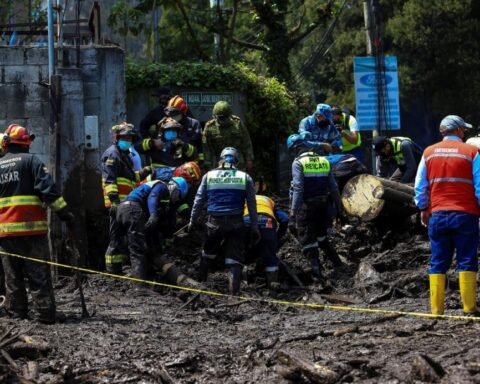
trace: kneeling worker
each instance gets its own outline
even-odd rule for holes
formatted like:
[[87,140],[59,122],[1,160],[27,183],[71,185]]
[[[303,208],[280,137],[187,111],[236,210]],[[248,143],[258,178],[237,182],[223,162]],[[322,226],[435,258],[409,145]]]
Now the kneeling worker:
[[200,263],[198,280],[203,282],[207,279],[210,260],[214,259],[221,244],[223,241],[226,255],[225,264],[230,268],[229,281],[230,293],[234,295],[239,293],[242,271],[242,265],[244,261],[244,227],[243,216],[245,201],[249,211],[253,243],[257,243],[260,238],[257,221],[257,215],[254,186],[252,178],[244,172],[235,168],[238,161],[238,154],[236,148],[226,147],[221,153],[218,167],[204,175],[196,195],[191,215],[188,231],[192,231],[197,224],[203,207],[207,204],[207,212],[206,233]]

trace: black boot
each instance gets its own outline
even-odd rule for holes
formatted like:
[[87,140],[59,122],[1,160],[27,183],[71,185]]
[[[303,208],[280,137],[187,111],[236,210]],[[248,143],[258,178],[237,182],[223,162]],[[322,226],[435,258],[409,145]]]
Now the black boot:
[[208,259],[204,257],[201,257],[200,260],[200,264],[199,266],[197,280],[200,282],[206,282],[208,277],[209,269],[209,264],[210,264]]
[[338,254],[336,250],[330,243],[327,239],[319,243],[319,245],[320,249],[324,252],[326,257],[332,262],[335,267],[340,267],[344,265],[340,258],[339,258]]
[[311,263],[311,272],[314,283],[316,283],[320,282],[322,278],[320,265],[319,261],[318,256],[314,256],[316,257],[311,257],[310,261]]
[[230,294],[235,296],[239,294],[242,276],[242,266],[238,264],[235,264],[230,266],[229,279],[229,286]]
[[274,271],[266,272],[266,276],[267,286],[271,293],[274,293],[278,291],[280,287],[280,284],[278,280],[278,270]]

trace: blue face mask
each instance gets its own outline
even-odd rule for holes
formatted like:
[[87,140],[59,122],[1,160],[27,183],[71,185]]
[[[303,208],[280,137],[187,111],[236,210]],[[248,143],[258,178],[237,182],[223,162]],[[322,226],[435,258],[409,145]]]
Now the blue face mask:
[[171,141],[176,139],[177,137],[177,131],[172,130],[168,130],[164,132],[164,137],[166,141]]
[[123,140],[119,140],[118,143],[118,147],[123,151],[128,151],[132,144],[131,142]]

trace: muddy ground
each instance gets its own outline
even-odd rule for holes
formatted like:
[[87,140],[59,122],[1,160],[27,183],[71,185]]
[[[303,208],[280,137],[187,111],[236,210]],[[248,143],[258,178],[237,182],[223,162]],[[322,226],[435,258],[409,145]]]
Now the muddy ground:
[[[32,337],[29,342],[43,346],[27,353],[18,340],[5,346],[0,336],[0,345],[14,360],[9,363],[0,356],[0,382],[67,383],[242,383],[333,382],[388,383],[421,382],[463,383],[480,382],[480,322],[449,321],[335,310],[321,310],[253,301],[240,303],[233,298],[199,298],[185,305],[192,295],[165,288],[141,289],[134,283],[90,275],[85,281],[85,292],[89,311],[95,313],[89,319],[82,319],[78,296],[71,278],[61,278],[56,288],[57,308],[68,316],[63,324],[42,325],[27,321],[14,321],[4,316],[0,318],[1,335],[14,326],[13,333],[23,330]],[[425,234],[409,232],[396,235],[385,226],[361,225],[355,222],[339,228],[334,237],[339,244],[340,254],[348,267],[335,272],[328,262],[324,263],[335,297],[327,296],[315,289],[300,289],[286,274],[282,274],[283,288],[289,290],[278,295],[281,300],[327,303],[349,306],[424,312],[428,310],[428,290],[426,268],[429,255],[429,245]],[[281,250],[281,256],[293,269],[304,283],[308,284],[308,263],[302,258],[292,238]],[[196,250],[186,238],[179,238],[170,253],[177,255],[177,264],[193,275],[196,263]],[[448,314],[462,314],[456,275],[451,273],[445,309]],[[242,293],[259,298],[268,298],[263,279],[256,277],[244,288]],[[226,293],[226,274],[220,269],[212,275],[208,287]]]

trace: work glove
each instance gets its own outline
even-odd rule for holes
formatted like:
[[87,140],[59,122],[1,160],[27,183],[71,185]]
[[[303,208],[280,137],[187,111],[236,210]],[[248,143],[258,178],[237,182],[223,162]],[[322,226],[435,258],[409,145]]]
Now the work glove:
[[109,216],[112,218],[116,219],[118,208],[118,204],[116,203],[112,203],[112,204],[109,211]]
[[151,231],[155,229],[157,227],[159,219],[158,215],[154,214],[152,215],[151,215],[145,225],[145,230],[147,231]]
[[58,217],[66,224],[68,228],[73,228],[75,219],[75,217],[73,213],[69,211],[67,207],[64,208],[57,212]]
[[258,243],[261,239],[261,234],[258,228],[254,227],[256,228],[251,228],[250,237],[252,246]]
[[152,167],[150,166],[146,166],[141,169],[139,173],[142,180],[148,176],[148,175],[152,174]]

